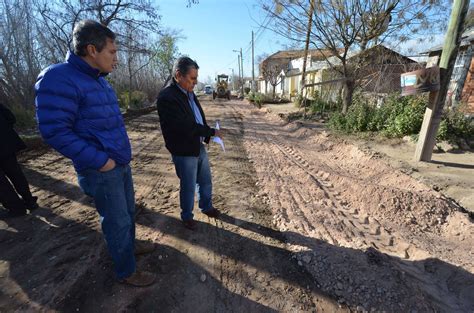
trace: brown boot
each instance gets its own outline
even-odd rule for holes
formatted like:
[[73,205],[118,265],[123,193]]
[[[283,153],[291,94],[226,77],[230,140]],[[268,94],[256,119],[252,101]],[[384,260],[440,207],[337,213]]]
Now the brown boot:
[[121,283],[129,284],[129,285],[137,287],[143,287],[148,286],[153,284],[156,278],[156,274],[150,272],[144,271],[137,271],[125,279],[121,280]]
[[155,245],[152,243],[148,241],[135,241],[135,249],[134,253],[135,255],[139,255],[153,252],[155,249]]

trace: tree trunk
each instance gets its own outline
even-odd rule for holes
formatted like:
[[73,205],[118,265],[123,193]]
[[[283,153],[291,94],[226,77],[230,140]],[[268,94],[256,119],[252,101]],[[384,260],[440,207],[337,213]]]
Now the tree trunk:
[[344,90],[343,106],[342,111],[343,114],[346,114],[348,109],[351,104],[354,90],[354,81],[351,79],[347,79],[345,83]]
[[273,94],[272,99],[274,100],[275,99],[275,95],[276,85],[272,85],[273,89]]
[[128,62],[128,72],[129,76],[128,87],[128,104],[126,108],[126,110],[129,110],[131,105],[132,98],[131,94],[132,90],[132,64],[131,53],[129,50],[129,55],[127,60]]

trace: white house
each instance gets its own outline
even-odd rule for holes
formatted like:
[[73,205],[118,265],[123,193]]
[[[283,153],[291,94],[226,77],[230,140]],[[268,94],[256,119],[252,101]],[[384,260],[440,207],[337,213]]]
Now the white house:
[[[272,83],[275,84],[275,96],[284,97],[289,98],[296,95],[300,91],[301,85],[301,74],[303,66],[304,50],[289,50],[287,51],[279,51],[263,60],[259,65],[260,73],[258,84],[258,91],[268,95],[273,95],[273,87]],[[307,72],[316,71],[326,65],[325,56],[331,52],[314,49],[308,50],[307,65]],[[270,68],[270,75],[265,70]],[[314,83],[318,78],[311,78]],[[308,77],[312,77],[310,74]]]

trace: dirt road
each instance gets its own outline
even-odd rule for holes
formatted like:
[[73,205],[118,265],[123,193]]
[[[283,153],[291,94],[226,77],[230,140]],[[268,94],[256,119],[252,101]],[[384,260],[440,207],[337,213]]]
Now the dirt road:
[[97,215],[89,199],[79,190],[71,163],[52,151],[39,155],[23,155],[26,173],[42,208],[23,219],[0,222],[0,311],[173,312],[343,312],[351,310],[368,310],[396,312],[425,311],[471,312],[474,307],[473,224],[455,203],[351,144],[333,139],[320,130],[284,125],[274,116],[263,113],[240,101],[216,102],[202,100],[204,109],[211,124],[218,119],[228,132],[225,138],[226,152],[222,153],[217,145],[211,145],[209,151],[214,181],[214,205],[225,213],[218,221],[197,213],[199,231],[193,232],[182,227],[179,220],[178,182],[168,153],[164,146],[156,114],[145,115],[130,121],[127,126],[134,152],[133,169],[139,213],[137,217],[137,239],[155,242],[156,252],[138,259],[138,266],[158,273],[158,282],[151,287],[139,289],[116,284],[100,232]]

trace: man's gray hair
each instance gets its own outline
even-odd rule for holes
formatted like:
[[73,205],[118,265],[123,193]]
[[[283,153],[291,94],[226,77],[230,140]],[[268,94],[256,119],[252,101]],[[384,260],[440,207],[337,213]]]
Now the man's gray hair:
[[176,61],[173,67],[173,72],[175,76],[177,72],[181,72],[179,73],[184,76],[185,75],[193,68],[197,70],[199,69],[197,62],[188,57],[184,56],[183,57],[179,57]]
[[73,51],[76,55],[83,56],[87,56],[87,45],[93,45],[100,53],[107,43],[107,38],[114,40],[116,36],[115,33],[105,26],[95,21],[91,20],[80,20],[75,26],[73,32]]

